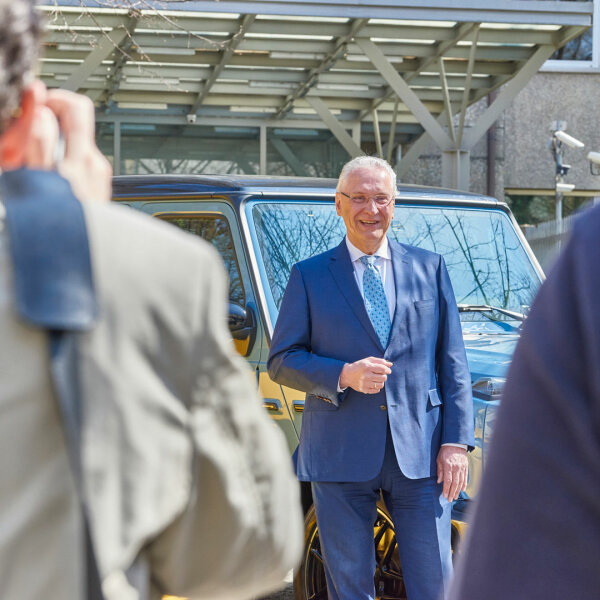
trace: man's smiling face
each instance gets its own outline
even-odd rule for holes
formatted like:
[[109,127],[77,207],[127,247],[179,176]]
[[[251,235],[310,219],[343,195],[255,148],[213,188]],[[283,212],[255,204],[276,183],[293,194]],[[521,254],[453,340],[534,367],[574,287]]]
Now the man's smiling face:
[[[346,176],[340,187],[340,192],[336,193],[336,206],[337,214],[343,218],[346,228],[349,241],[358,249],[368,254],[374,253],[380,246],[384,239],[393,217],[395,192],[392,188],[391,179],[385,169],[377,167],[365,167],[353,170]],[[386,206],[379,206],[373,198],[385,196],[392,199]],[[361,205],[351,200],[357,197],[367,198],[367,202]]]

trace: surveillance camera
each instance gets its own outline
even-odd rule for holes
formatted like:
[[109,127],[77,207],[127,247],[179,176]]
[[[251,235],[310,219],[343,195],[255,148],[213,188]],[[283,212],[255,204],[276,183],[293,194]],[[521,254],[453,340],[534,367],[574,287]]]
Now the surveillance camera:
[[571,165],[564,164],[561,164],[557,165],[557,174],[562,176],[566,176],[571,168]]
[[600,165],[600,152],[599,152],[592,151],[587,154],[587,159],[591,162],[597,165]]
[[556,186],[556,191],[560,192],[561,193],[566,193],[571,192],[575,188],[574,184],[561,183],[557,183]]
[[576,149],[583,148],[585,144],[563,131],[555,131],[553,134],[559,141],[564,143],[571,148]]
[[590,171],[592,175],[596,176],[600,175],[600,152],[591,151],[587,154],[587,158],[590,163]]
[[188,123],[189,124],[193,124],[196,122],[197,116],[196,114],[187,114],[186,118]]

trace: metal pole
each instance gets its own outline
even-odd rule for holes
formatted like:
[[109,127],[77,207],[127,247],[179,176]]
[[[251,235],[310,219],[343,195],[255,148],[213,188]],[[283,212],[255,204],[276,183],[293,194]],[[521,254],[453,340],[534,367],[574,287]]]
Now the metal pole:
[[[496,123],[490,127],[487,133],[487,196],[496,196],[496,155],[497,151],[496,136]],[[487,96],[487,103],[488,107],[492,104],[495,99],[497,94],[496,89]]]
[[372,113],[373,117],[373,124],[377,153],[380,158],[384,158],[383,155],[381,137],[379,125],[378,114],[375,108]]
[[560,225],[562,222],[562,217],[563,209],[562,211],[563,199],[563,194],[557,189],[555,193],[555,218],[557,225],[557,233],[559,233]]
[[259,175],[267,175],[267,128],[264,124],[260,126],[259,145]]
[[113,140],[113,171],[114,175],[121,175],[121,136],[120,121],[114,121]]
[[393,115],[389,133],[388,143],[387,158],[387,162],[391,164],[392,162],[393,150],[395,133],[397,121],[398,112],[399,104],[399,99],[397,96],[395,103]]
[[[555,194],[555,218],[556,240],[556,246],[557,252],[560,252],[562,244],[562,240],[561,238],[563,231],[562,211],[563,199],[563,193],[558,190],[558,187]],[[557,185],[559,179],[562,179],[562,177],[557,177]]]

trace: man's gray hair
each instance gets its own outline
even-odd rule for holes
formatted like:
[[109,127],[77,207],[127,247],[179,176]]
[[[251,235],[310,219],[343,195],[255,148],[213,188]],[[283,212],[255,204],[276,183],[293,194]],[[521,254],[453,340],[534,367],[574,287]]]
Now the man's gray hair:
[[359,156],[352,159],[345,164],[341,170],[336,189],[336,191],[339,191],[341,186],[349,174],[357,169],[372,168],[380,168],[384,170],[389,174],[394,195],[396,194],[396,174],[390,165],[386,160],[372,156]]
[[35,8],[33,0],[0,0],[0,135],[3,133],[15,111],[19,107],[23,90],[30,80],[38,57],[39,41],[42,28],[41,19]]

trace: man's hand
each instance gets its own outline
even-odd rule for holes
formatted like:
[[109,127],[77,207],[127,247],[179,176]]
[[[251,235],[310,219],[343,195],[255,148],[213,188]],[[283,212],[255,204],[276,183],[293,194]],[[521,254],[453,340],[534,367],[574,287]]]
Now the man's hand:
[[[55,152],[59,142],[59,129],[57,120],[53,112],[46,106],[41,104],[36,107],[34,117],[32,121],[31,131],[28,143],[25,152],[25,165],[31,169],[48,170],[55,168]],[[44,89],[44,96],[47,94]]]
[[94,135],[95,120],[93,103],[89,98],[60,89],[54,89],[48,91],[46,104],[57,117],[60,129],[64,137],[65,149],[64,158],[57,166],[59,173],[69,181],[75,195],[81,200],[90,200],[104,202],[109,202],[111,197],[112,184],[111,180],[112,170],[109,163],[96,146]]
[[[30,168],[46,170],[57,169],[60,174],[68,180],[75,195],[82,201],[89,200],[107,202],[111,199],[111,180],[112,170],[109,163],[96,146],[94,135],[94,106],[91,100],[84,96],[60,89],[46,90],[41,82],[37,81],[31,85],[31,93],[35,107],[30,135],[25,154],[25,165]],[[64,157],[59,157],[57,165],[55,154],[59,136],[59,129],[64,141]]]
[[339,383],[341,388],[350,387],[355,390],[367,394],[374,394],[380,391],[384,387],[387,377],[391,372],[392,363],[382,358],[368,357],[352,363],[347,363],[343,368],[340,375]]
[[443,482],[443,496],[450,501],[457,499],[460,492],[466,490],[468,474],[468,464],[467,451],[463,448],[452,446],[442,446],[438,454],[437,461],[437,484]]

